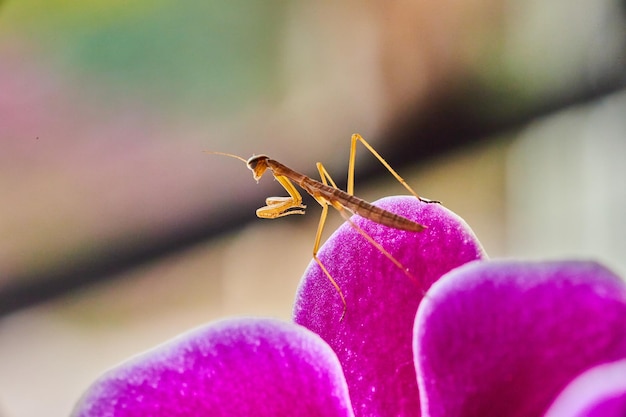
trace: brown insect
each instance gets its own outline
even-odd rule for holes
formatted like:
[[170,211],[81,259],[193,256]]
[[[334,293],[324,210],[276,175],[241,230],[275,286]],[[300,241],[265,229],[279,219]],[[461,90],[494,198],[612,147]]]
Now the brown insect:
[[323,165],[318,161],[317,166],[321,182],[304,175],[265,155],[252,156],[247,160],[236,155],[219,152],[206,151],[207,153],[223,155],[238,159],[246,163],[249,169],[253,171],[253,178],[258,181],[268,169],[288,193],[289,197],[267,197],[265,206],[257,209],[256,213],[259,218],[273,219],[293,214],[304,214],[306,207],[302,202],[302,197],[292,182],[294,182],[309,194],[322,206],[322,210],[315,239],[313,250],[313,258],[321,268],[340,296],[344,307],[341,319],[346,313],[346,301],[340,287],[317,256],[329,206],[334,208],[365,238],[406,274],[411,278],[415,279],[404,266],[363,230],[350,220],[348,213],[355,214],[385,226],[407,231],[420,232],[427,227],[404,217],[375,206],[368,202],[353,195],[354,185],[354,171],[357,142],[361,142],[389,171],[409,192],[421,201],[429,203],[440,203],[419,196],[380,155],[377,151],[358,134],[352,134],[349,164],[347,190],[343,191],[339,189]]

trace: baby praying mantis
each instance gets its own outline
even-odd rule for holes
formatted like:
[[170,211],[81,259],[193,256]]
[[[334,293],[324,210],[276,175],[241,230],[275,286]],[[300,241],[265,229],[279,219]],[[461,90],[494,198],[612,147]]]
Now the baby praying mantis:
[[257,209],[256,213],[259,218],[273,219],[293,214],[304,214],[306,206],[302,202],[302,198],[292,181],[309,194],[321,205],[322,211],[318,225],[313,251],[313,258],[320,267],[339,295],[343,304],[343,311],[340,321],[345,315],[347,307],[345,298],[338,284],[317,256],[329,206],[335,208],[349,224],[409,277],[415,279],[402,264],[362,229],[351,220],[348,213],[355,214],[382,225],[405,231],[420,232],[427,227],[396,214],[375,206],[353,195],[354,185],[354,172],[357,142],[362,143],[409,192],[421,201],[428,203],[439,203],[420,197],[381,156],[375,149],[358,134],[353,134],[351,141],[347,188],[346,192],[339,189],[323,165],[318,161],[317,166],[321,182],[300,173],[263,154],[245,159],[236,155],[221,152],[205,151],[209,153],[232,157],[243,161],[253,173],[253,177],[258,182],[264,173],[269,169],[275,178],[288,193],[289,197],[267,197],[265,206]]

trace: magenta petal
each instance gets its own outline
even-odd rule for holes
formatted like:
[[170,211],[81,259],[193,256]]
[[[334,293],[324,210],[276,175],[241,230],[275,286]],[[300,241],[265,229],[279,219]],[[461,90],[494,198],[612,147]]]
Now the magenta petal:
[[408,276],[362,236],[349,224],[342,225],[328,240],[319,253],[320,258],[345,295],[347,308],[344,320],[340,322],[343,306],[337,292],[315,262],[311,262],[299,287],[293,319],[322,336],[336,352],[343,367],[355,412],[359,416],[420,416],[419,398],[412,352],[412,329],[417,309],[425,289],[447,271],[484,255],[482,248],[464,221],[441,205],[424,203],[413,197],[390,197],[378,201],[376,205],[425,225],[429,228],[419,233],[396,230],[356,216],[352,220],[409,270],[413,278]]
[[416,364],[425,416],[541,416],[561,390],[576,376],[592,366],[626,357],[626,287],[620,279],[602,266],[592,262],[573,261],[565,262],[542,262],[491,261],[470,263],[449,273],[433,286],[418,311],[415,326]]
[[626,417],[626,359],[616,362],[600,365],[587,371],[571,382],[552,405],[544,417],[559,417],[563,416],[574,417]]
[[75,409],[74,417],[207,416],[352,416],[345,380],[335,354],[318,336],[299,326],[274,320],[239,319],[219,322],[190,332],[133,359],[108,372],[92,385]]

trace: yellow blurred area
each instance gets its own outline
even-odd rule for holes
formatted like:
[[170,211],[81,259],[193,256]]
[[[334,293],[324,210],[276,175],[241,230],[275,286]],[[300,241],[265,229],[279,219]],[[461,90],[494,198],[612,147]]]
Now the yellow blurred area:
[[43,26],[47,28],[55,26],[60,27],[64,24],[83,26],[94,25],[106,25],[120,18],[137,16],[149,10],[153,10],[164,6],[168,3],[164,1],[149,2],[145,1],[97,0],[86,2],[75,0],[54,0],[50,1],[38,0],[17,1],[5,1],[1,11],[3,23],[0,33],[27,27],[31,29]]

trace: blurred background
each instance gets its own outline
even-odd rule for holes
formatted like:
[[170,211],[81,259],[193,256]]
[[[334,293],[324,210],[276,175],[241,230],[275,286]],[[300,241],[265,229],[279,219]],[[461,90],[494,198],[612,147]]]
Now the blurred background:
[[[320,208],[308,198],[309,213],[271,221],[257,219],[254,212],[268,195],[282,195],[284,190],[268,177],[257,185],[242,162],[201,152],[212,149],[248,157],[263,152],[299,171],[316,176],[315,161],[322,161],[339,184],[345,185],[350,135],[359,131],[421,195],[438,200],[467,220],[492,257],[597,259],[626,278],[626,2],[613,0],[336,1],[233,1],[0,0],[0,417],[65,416],[91,381],[117,362],[211,320],[236,315],[290,317],[294,293],[310,258]],[[405,191],[366,151],[358,152],[356,194],[369,200]],[[327,225],[327,236],[341,221],[335,213]]]

